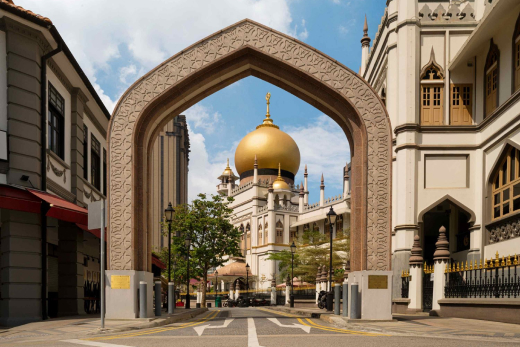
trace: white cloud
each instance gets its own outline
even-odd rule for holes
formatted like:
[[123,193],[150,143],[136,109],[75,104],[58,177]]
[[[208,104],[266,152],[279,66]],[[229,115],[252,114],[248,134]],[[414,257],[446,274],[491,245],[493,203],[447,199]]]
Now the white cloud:
[[335,4],[339,4],[342,2],[339,0],[333,0],[331,1]]
[[329,117],[323,114],[316,118],[316,121],[300,127],[284,127],[284,129],[296,142],[300,150],[301,158],[301,163],[299,172],[296,178],[296,183],[303,179],[303,175],[305,164],[308,166],[309,182],[320,182],[322,172],[324,176],[326,187],[342,188],[343,184],[343,168],[350,159],[350,149],[346,136],[341,128]]
[[[302,25],[303,29],[297,34],[297,38],[303,41],[304,41],[308,38],[308,34],[309,35],[307,30],[306,25],[305,19],[302,19]],[[297,31],[297,26],[296,29]]]
[[343,25],[344,24],[339,25],[338,28],[339,33],[343,35],[348,34],[352,28],[353,28],[356,23],[356,20],[352,18],[351,18]]
[[[309,35],[305,26],[299,31],[292,18],[289,7],[290,0],[201,0],[195,1],[173,0],[152,1],[132,0],[77,0],[73,1],[61,0],[17,0],[16,4],[37,13],[51,18],[88,77],[94,84],[96,75],[100,71],[110,74],[115,59],[121,59],[123,65],[129,66],[134,63],[137,72],[130,78],[119,79],[125,89],[134,80],[169,57],[201,39],[242,19],[249,18],[280,31],[304,40]],[[111,100],[106,105],[111,111],[115,102]]]
[[218,126],[221,119],[221,114],[218,112],[213,112],[212,108],[208,107],[198,104],[196,104],[189,109],[184,112],[190,125],[195,129],[203,130],[206,134],[210,134],[214,132],[216,127]]
[[128,83],[127,80],[128,77],[135,76],[137,72],[137,69],[135,64],[130,64],[132,65],[125,66],[120,68],[120,75],[119,79],[121,83],[126,84]]

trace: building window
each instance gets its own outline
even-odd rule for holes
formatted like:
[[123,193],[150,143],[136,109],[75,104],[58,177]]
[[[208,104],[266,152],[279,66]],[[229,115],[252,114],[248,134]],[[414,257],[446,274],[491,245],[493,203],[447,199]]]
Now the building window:
[[268,236],[268,222],[266,222],[264,226],[264,236],[265,244],[268,244],[269,241]]
[[275,243],[279,244],[283,244],[283,223],[279,220],[276,224],[276,238]]
[[103,149],[103,193],[106,197],[107,193],[107,154],[106,149]]
[[64,99],[50,83],[49,84],[48,117],[48,148],[58,155],[62,159],[64,159]]
[[472,85],[464,84],[458,84],[456,85],[451,85],[451,104],[450,111],[451,115],[450,124],[453,125],[473,125],[472,112]]
[[489,116],[498,106],[498,95],[499,53],[498,47],[494,44],[491,38],[491,46],[487,56],[485,67],[485,101],[485,116]]
[[83,125],[84,136],[83,137],[83,178],[88,181],[88,129],[86,125]]
[[96,189],[100,190],[100,186],[101,170],[100,172],[101,156],[100,151],[101,149],[100,142],[91,134],[91,183]]
[[432,50],[432,56],[429,63],[423,69],[421,73],[421,125],[444,125],[444,116],[443,112],[444,106],[444,75],[441,67],[436,63]]
[[513,89],[514,87],[513,93],[520,89],[520,15],[517,20],[514,32],[513,39],[513,68],[514,80]]
[[262,227],[261,223],[259,223],[258,230],[258,246],[264,245],[263,244],[263,238],[262,231]]
[[513,212],[520,210],[520,187],[519,164],[519,155],[520,151],[514,148],[510,148],[506,150],[503,160],[499,164],[497,171],[493,177],[492,190],[492,219],[496,219],[507,215]]

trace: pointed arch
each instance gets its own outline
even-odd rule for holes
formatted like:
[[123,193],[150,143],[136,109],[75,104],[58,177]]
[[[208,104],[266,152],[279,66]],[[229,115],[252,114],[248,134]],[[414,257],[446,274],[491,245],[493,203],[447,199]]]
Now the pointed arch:
[[361,77],[332,58],[293,38],[250,20],[243,20],[196,43],[170,58],[139,79],[123,94],[115,108],[110,121],[108,133],[109,153],[109,269],[151,271],[151,259],[147,232],[154,221],[149,214],[150,196],[150,151],[159,129],[172,118],[206,97],[247,76],[255,76],[286,90],[324,112],[341,126],[349,141],[353,163],[353,202],[352,211],[358,216],[353,219],[351,250],[352,270],[390,270],[392,133],[389,117],[378,95]]
[[444,80],[445,76],[443,68],[436,62],[435,55],[434,51],[432,46],[430,57],[430,60],[425,65],[422,69],[420,75],[420,79],[423,80]]
[[276,223],[276,227],[275,229],[276,233],[275,242],[277,244],[282,244],[283,242],[284,230],[284,226],[283,222],[279,219]]
[[420,75],[421,85],[421,102],[420,121],[421,125],[444,125],[444,71],[440,65],[436,62],[434,50],[432,46],[429,62],[422,68]]
[[476,216],[474,212],[468,207],[456,199],[451,196],[452,195],[447,194],[430,205],[422,210],[418,216],[418,222],[421,223],[423,222],[424,216],[426,213],[430,211],[443,202],[448,201],[452,203],[468,214],[470,216],[468,222],[472,226],[476,220]]

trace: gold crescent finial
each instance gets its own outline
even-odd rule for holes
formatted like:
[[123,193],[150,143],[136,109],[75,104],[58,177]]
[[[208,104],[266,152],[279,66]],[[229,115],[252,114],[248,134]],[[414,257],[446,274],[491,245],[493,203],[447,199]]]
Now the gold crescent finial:
[[270,112],[269,108],[271,95],[269,91],[266,95],[267,109],[266,117],[269,118],[270,116]]
[[273,123],[273,121],[270,117],[270,102],[271,94],[268,92],[265,97],[267,106],[266,118],[264,119],[263,123],[256,127],[258,128],[267,127],[273,127],[277,129],[279,129],[279,127]]

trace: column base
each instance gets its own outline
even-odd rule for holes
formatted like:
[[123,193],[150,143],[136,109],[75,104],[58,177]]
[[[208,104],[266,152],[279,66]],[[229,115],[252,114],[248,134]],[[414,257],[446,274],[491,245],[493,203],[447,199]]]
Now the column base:
[[[139,318],[139,295],[138,297],[139,281],[146,281],[148,286],[147,295],[147,318],[154,318],[153,301],[153,274],[149,272],[130,270],[108,270],[105,272],[106,294],[106,319],[132,319]],[[111,276],[128,276],[130,284],[128,289],[112,289],[112,281],[116,279]]]

